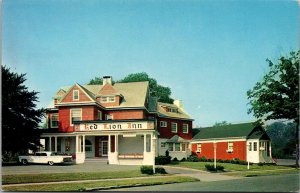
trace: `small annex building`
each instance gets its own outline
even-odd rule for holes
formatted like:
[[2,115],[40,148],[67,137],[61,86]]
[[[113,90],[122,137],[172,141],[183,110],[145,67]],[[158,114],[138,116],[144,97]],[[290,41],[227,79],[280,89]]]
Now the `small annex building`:
[[200,158],[204,156],[208,159],[214,159],[214,151],[216,151],[216,159],[227,160],[231,160],[237,158],[241,160],[248,161],[254,163],[272,163],[274,162],[271,155],[271,142],[270,138],[265,131],[262,126],[256,126],[255,122],[246,123],[232,124],[220,126],[201,128],[197,128],[193,129],[193,138],[191,141],[191,145],[192,153]]

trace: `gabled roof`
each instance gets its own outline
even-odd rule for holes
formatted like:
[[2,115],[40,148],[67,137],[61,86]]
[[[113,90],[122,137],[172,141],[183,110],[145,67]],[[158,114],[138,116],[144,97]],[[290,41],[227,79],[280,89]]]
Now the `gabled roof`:
[[[157,108],[158,116],[163,117],[169,117],[173,118],[172,117],[176,118],[192,120],[192,119],[184,110],[173,104],[158,102],[157,103]],[[164,109],[163,107],[167,107],[176,108],[178,109],[178,112],[177,113],[173,112],[169,112]]]
[[227,125],[210,127],[202,128],[200,128],[198,133],[193,136],[193,139],[198,140],[210,139],[229,138],[248,138],[248,137],[253,131],[256,127],[254,122],[251,122],[249,123],[231,124]]
[[59,94],[62,89],[60,89],[57,93],[57,94],[54,98],[60,99],[59,100],[59,102],[63,101],[64,99],[69,93],[73,88],[77,86],[78,87],[93,101],[95,101],[96,100],[95,95],[79,84],[77,83],[73,85],[74,86],[69,87],[67,91],[66,91],[64,95],[60,96],[59,95]]
[[[140,107],[144,107],[145,105],[145,101],[147,96],[147,92],[149,84],[147,81],[143,81],[145,82],[141,82],[119,83],[115,83],[112,87],[113,89],[123,96],[123,100],[121,102],[119,106],[107,107],[108,108],[127,108]],[[103,88],[103,85],[83,85],[75,84],[77,85],[84,90],[85,93],[95,101],[96,101],[96,97],[101,89]],[[63,89],[62,90],[66,91],[66,95],[74,86],[75,85],[71,86],[63,87],[57,90]],[[56,94],[53,98],[59,98],[59,97],[56,92]],[[61,97],[61,99],[65,98]]]
[[182,138],[177,135],[174,135],[174,136],[166,141],[168,143],[174,143],[185,142],[189,142],[189,140],[186,140]]

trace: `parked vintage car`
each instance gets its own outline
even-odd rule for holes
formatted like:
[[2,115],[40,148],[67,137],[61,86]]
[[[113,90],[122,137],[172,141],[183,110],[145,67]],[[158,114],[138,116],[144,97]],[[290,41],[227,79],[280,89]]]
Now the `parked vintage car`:
[[36,163],[53,165],[59,163],[72,163],[73,161],[72,156],[64,155],[59,155],[56,153],[48,151],[41,151],[39,152],[35,152],[34,155],[29,155],[19,156],[18,158],[19,162],[25,165],[29,163]]

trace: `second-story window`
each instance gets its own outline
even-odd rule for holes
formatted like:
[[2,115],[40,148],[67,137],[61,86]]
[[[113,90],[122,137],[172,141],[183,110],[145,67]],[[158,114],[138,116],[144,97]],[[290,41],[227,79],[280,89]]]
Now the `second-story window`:
[[74,101],[79,100],[79,90],[73,90],[73,100],[76,100]]
[[113,115],[107,114],[106,116],[106,120],[113,120]]
[[56,114],[52,114],[51,117],[51,123],[50,121],[51,125],[51,128],[57,128],[58,126],[58,113],[54,113]]
[[165,121],[160,121],[160,127],[167,127],[167,122]]
[[183,133],[188,133],[188,124],[183,124]]
[[98,118],[97,116],[98,120],[102,120],[102,113],[99,109],[98,112]]
[[82,119],[82,109],[78,108],[79,109],[71,109],[71,125],[73,125],[73,121],[81,121]]
[[172,133],[177,133],[177,123],[171,123],[171,129]]

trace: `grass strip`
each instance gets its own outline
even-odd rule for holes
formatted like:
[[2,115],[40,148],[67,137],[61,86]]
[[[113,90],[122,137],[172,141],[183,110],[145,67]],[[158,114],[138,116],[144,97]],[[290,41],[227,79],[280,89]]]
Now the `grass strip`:
[[5,191],[59,191],[85,191],[89,189],[96,188],[114,187],[127,186],[132,186],[136,185],[140,186],[157,185],[175,183],[191,182],[195,181],[199,181],[198,179],[190,177],[184,176],[170,176],[166,177],[149,178],[145,179],[134,179],[120,180],[102,181],[96,182],[78,183],[74,183],[54,184],[56,185],[50,184],[37,185],[23,186],[18,186],[3,187],[1,188]]
[[[208,164],[213,164],[213,162],[172,162],[170,165],[178,167],[183,167],[201,170],[206,170],[205,165]],[[255,171],[258,170],[260,171],[265,170],[271,170],[286,169],[290,169],[293,167],[288,166],[284,166],[268,165],[264,165],[260,166],[256,164],[252,164],[251,166],[250,164],[250,171]],[[217,165],[219,165],[223,166],[225,170],[236,171],[249,171],[247,168],[247,165],[234,164],[228,163],[217,163]]]
[[108,172],[93,172],[71,173],[61,173],[39,174],[29,174],[7,175],[3,175],[2,178],[2,184],[13,184],[28,183],[49,182],[65,181],[84,180],[104,179],[123,178],[139,177],[148,176],[145,174],[141,174],[140,170],[134,170],[130,171],[126,171]]
[[286,174],[295,173],[299,173],[299,170],[294,168],[290,168],[292,169],[279,170],[275,170],[261,171],[251,171],[235,172],[228,172],[223,174],[231,176],[248,177],[253,177],[257,176],[272,175]]

